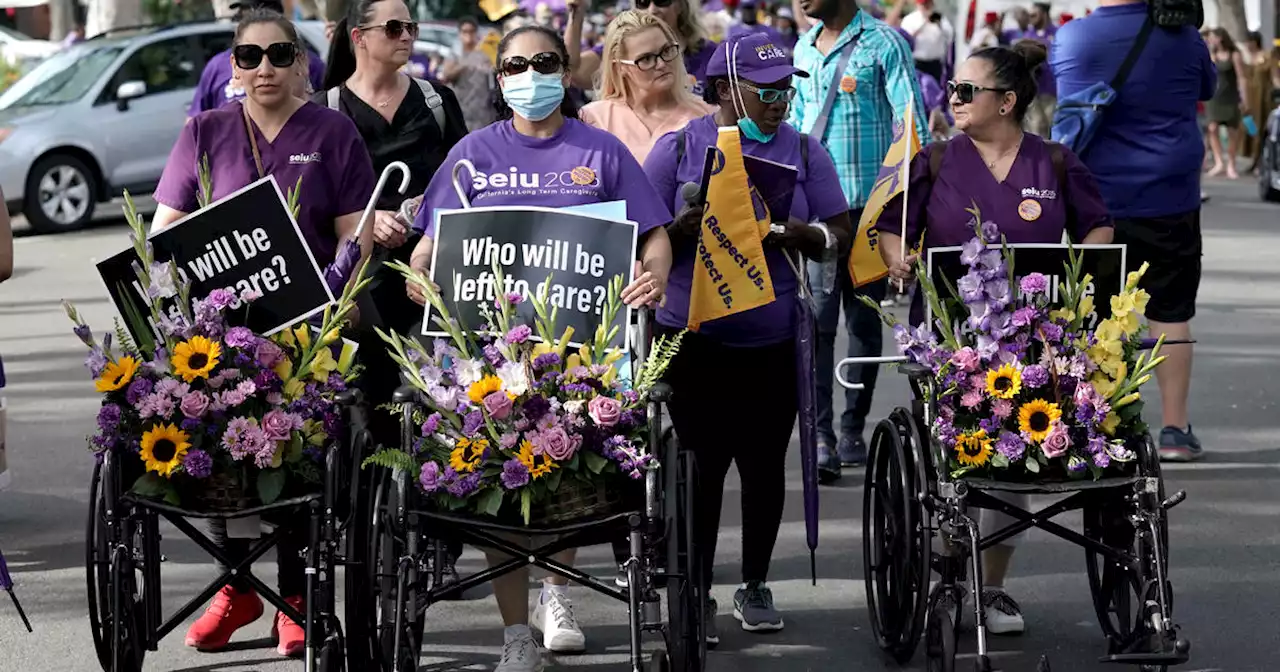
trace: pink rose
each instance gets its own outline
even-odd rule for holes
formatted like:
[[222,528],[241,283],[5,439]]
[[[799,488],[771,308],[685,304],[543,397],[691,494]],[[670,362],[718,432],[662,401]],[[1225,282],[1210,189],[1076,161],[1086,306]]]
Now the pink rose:
[[596,396],[588,403],[588,414],[597,425],[608,428],[617,424],[622,412],[622,406],[620,402],[610,397]]
[[485,396],[482,401],[484,408],[494,420],[502,420],[509,416],[512,410],[513,403],[509,396],[504,392],[500,391],[495,391]]
[[302,424],[299,417],[278,409],[274,409],[266,414],[262,420],[262,430],[268,441],[285,441],[290,439],[294,429],[301,429]]
[[191,392],[184,395],[181,400],[180,409],[185,417],[193,419],[201,419],[209,409],[210,403],[210,398],[202,392]]
[[1059,422],[1044,440],[1041,445],[1043,451],[1046,457],[1051,458],[1055,458],[1060,457],[1066,454],[1070,444],[1068,433],[1064,425]]
[[261,367],[269,369],[273,367],[284,359],[284,351],[274,343],[268,340],[262,339],[255,348],[255,357]]
[[559,461],[570,459],[575,452],[580,441],[573,441],[563,427],[555,426],[538,433],[532,442],[536,452],[546,455],[554,460]]
[[973,372],[977,370],[980,364],[981,359],[978,353],[970,347],[967,346],[955,352],[951,358],[951,362],[960,370],[966,372]]

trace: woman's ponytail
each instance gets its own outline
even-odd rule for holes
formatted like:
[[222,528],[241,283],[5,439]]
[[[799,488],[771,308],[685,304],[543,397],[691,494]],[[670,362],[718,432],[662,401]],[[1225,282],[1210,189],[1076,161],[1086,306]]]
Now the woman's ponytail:
[[325,91],[340,86],[356,72],[356,62],[348,18],[344,17],[336,24],[330,44],[323,86]]

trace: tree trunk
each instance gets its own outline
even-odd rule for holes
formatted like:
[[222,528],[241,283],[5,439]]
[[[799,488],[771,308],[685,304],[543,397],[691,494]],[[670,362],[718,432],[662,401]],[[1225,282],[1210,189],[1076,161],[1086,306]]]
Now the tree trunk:
[[1244,0],[1218,0],[1219,13],[1218,18],[1219,25],[1227,31],[1238,45],[1242,44],[1248,32],[1248,26],[1244,4]]
[[91,37],[118,28],[142,25],[146,22],[143,15],[141,0],[90,0],[87,11],[85,37]]
[[76,26],[75,0],[49,0],[50,20],[50,30],[49,41],[60,42]]

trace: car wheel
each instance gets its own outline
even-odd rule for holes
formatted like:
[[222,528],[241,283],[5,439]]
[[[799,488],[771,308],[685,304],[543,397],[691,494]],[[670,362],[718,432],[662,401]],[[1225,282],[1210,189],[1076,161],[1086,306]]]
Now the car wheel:
[[55,154],[43,158],[34,165],[28,177],[24,199],[24,213],[28,221],[35,230],[42,233],[54,233],[74,230],[82,227],[90,221],[96,206],[98,187],[94,173],[82,160],[67,154]]

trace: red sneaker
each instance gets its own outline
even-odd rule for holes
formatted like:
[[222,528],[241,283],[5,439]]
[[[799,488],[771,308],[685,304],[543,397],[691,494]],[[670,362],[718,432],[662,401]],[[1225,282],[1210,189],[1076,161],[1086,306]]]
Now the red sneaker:
[[203,651],[217,651],[225,647],[235,631],[257,620],[263,613],[263,603],[254,591],[239,592],[229,586],[225,586],[215,596],[204,614],[189,629],[185,638],[185,645]]
[[[294,657],[301,654],[306,646],[305,629],[283,613],[278,611],[273,625],[272,636],[278,636],[277,654],[288,657]],[[304,612],[305,606],[303,596],[285,597],[285,602],[300,612]]]

